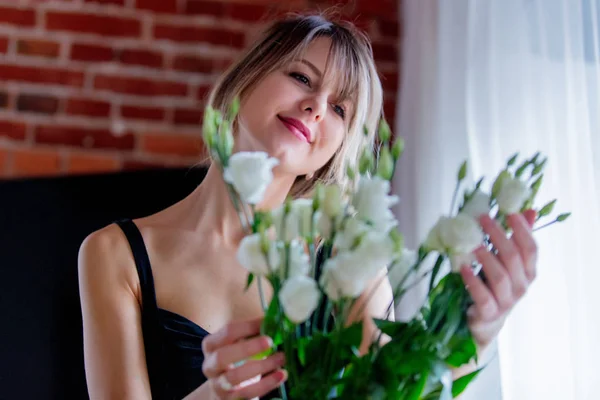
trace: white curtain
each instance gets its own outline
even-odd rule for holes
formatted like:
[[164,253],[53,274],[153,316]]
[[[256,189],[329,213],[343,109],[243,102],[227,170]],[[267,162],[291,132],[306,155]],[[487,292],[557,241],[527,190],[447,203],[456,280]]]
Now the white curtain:
[[595,252],[600,242],[600,0],[404,0],[401,15],[404,29],[402,45],[402,83],[399,95],[396,132],[405,138],[407,150],[399,164],[393,187],[402,199],[396,211],[409,246],[422,240],[439,215],[449,211],[458,166],[463,159],[469,159],[471,180],[496,174],[517,150],[526,158],[539,150],[548,158],[544,182],[538,197],[540,204],[558,197],[554,216],[563,211],[572,211],[572,217],[562,224],[556,224],[535,234],[539,247],[538,277],[525,297],[512,312],[497,342],[497,350],[487,369],[465,395],[464,399],[509,400],[595,400],[600,399],[600,262]]

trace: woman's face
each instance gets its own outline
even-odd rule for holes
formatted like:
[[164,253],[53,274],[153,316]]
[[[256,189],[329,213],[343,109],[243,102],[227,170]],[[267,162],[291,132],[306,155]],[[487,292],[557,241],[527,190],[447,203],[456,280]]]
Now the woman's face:
[[337,91],[335,75],[325,81],[323,76],[331,43],[330,38],[318,38],[311,43],[303,57],[266,76],[242,99],[239,114],[240,129],[236,141],[237,151],[264,151],[280,160],[279,171],[297,176],[314,172],[327,163],[340,146],[347,129],[352,110],[349,101],[340,103],[337,97]]

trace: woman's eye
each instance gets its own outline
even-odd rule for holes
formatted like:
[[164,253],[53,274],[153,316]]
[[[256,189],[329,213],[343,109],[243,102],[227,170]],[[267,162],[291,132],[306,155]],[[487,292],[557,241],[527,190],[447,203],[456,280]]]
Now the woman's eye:
[[336,113],[343,119],[345,118],[345,109],[342,107],[338,105],[335,105],[333,106]]
[[304,84],[310,87],[310,81],[308,77],[302,74],[298,73],[290,73],[290,76]]

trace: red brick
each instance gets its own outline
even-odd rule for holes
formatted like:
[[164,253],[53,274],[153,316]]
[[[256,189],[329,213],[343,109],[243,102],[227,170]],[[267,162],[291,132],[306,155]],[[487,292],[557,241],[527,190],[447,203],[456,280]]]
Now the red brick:
[[398,74],[396,73],[388,73],[383,76],[381,82],[382,80],[382,85],[384,89],[384,91],[393,91],[393,92],[397,91],[398,87]]
[[149,96],[186,96],[188,91],[187,85],[182,83],[169,81],[158,81],[144,78],[122,77],[103,75],[97,75],[94,84],[95,89],[101,89],[108,90],[119,93]]
[[356,4],[357,6],[355,12],[357,14],[366,14],[385,17],[395,19],[398,11],[398,0],[364,0],[362,1],[357,1]]
[[244,33],[222,28],[215,28],[191,26],[177,26],[173,25],[159,24],[154,27],[154,37],[157,39],[163,39],[172,40],[178,42],[204,42],[217,45],[230,46],[240,48],[244,46]]
[[177,0],[136,0],[136,5],[134,6],[138,9],[149,10],[158,13],[177,13]]
[[36,22],[36,17],[35,10],[33,9],[11,8],[13,7],[0,6],[0,24],[6,24],[24,26],[34,26]]
[[111,106],[109,102],[89,99],[81,98],[71,98],[67,100],[66,108],[65,112],[68,114],[77,115],[83,115],[91,117],[108,117],[110,113]]
[[7,53],[8,49],[8,42],[9,44],[8,38],[2,37],[0,37],[0,53]]
[[139,37],[141,34],[141,23],[139,19],[80,13],[69,13],[53,11],[46,14],[46,30],[68,31],[84,33],[90,33],[113,37]]
[[22,177],[58,175],[61,171],[61,161],[60,154],[56,151],[45,151],[20,149],[14,151],[13,166],[13,175]]
[[378,21],[378,25],[380,33],[384,36],[387,36],[395,38],[399,36],[400,36],[399,25],[397,21],[393,21],[382,19]]
[[158,68],[162,67],[163,63],[163,57],[161,53],[147,50],[123,49],[125,50],[120,51],[119,58],[120,62],[125,63],[123,64],[139,65]]
[[26,82],[37,83],[58,84],[79,87],[83,87],[84,75],[82,72],[77,72],[62,68],[36,67],[14,65],[0,64],[0,80],[21,81]]
[[21,122],[8,121],[4,120],[0,120],[0,137],[6,137],[13,140],[18,140],[22,141],[25,140],[26,132],[26,124]]
[[125,0],[83,0],[87,3],[92,3],[107,4],[111,4],[124,6],[125,4]]
[[202,121],[204,113],[204,108],[176,108],[174,115],[174,124],[179,125],[200,125]]
[[394,61],[398,61],[398,56],[397,45],[393,44],[372,43],[372,46],[375,60]]
[[115,57],[115,53],[113,49],[109,47],[105,46],[92,45],[84,44],[80,44],[74,43],[71,48],[71,52],[70,56],[71,60],[84,61],[100,62],[105,61],[112,61]]
[[199,14],[206,15],[210,15],[218,17],[223,17],[226,13],[226,3],[218,1],[192,0],[187,0],[184,12],[187,14],[195,15]]
[[161,169],[166,167],[165,163],[157,162],[153,162],[138,160],[126,160],[123,164],[122,169],[128,171],[140,170],[151,169]]
[[8,152],[0,148],[0,178],[7,178],[8,176],[7,166],[8,162],[9,155]]
[[189,72],[204,73],[209,73],[214,71],[214,64],[213,60],[209,58],[205,58],[189,55],[179,55],[174,58],[173,63],[173,69],[183,71]]
[[165,116],[165,108],[153,107],[127,106],[121,106],[121,114],[124,118],[137,119],[151,120],[158,121],[164,120]]
[[56,42],[52,41],[29,39],[19,39],[17,42],[17,53],[25,55],[33,55],[46,57],[51,58],[56,58],[59,56],[60,48],[60,44]]
[[47,114],[51,115],[56,113],[58,109],[59,99],[53,96],[41,95],[20,94],[17,98],[16,107],[18,111],[27,112],[33,112],[38,113]]
[[141,149],[146,152],[151,153],[158,154],[186,156],[199,156],[203,154],[203,144],[199,134],[197,137],[171,134],[145,134],[140,136],[141,142]]
[[197,99],[204,103],[208,98],[210,94],[211,88],[207,86],[200,86],[197,90],[196,96],[197,94]]
[[6,108],[8,105],[8,93],[4,92],[0,92],[0,108]]
[[68,173],[95,173],[116,171],[120,169],[120,160],[116,157],[86,154],[69,154],[67,158],[67,163],[66,168]]
[[227,7],[229,8],[228,13],[229,17],[233,19],[238,20],[250,22],[254,22],[264,20],[269,13],[269,8],[262,5],[254,4],[232,3]]
[[84,147],[101,148],[111,148],[123,150],[130,150],[134,148],[135,144],[135,137],[130,133],[119,136],[113,135],[110,131],[103,129],[95,129],[80,127],[69,127],[57,125],[48,125],[46,126],[38,126],[35,131],[35,139],[37,143],[48,144],[56,144]]

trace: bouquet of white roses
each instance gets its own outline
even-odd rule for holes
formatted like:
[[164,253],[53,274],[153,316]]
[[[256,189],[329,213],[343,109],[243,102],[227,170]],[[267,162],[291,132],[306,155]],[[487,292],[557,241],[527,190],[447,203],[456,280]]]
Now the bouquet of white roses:
[[[404,249],[402,236],[396,228],[397,221],[389,208],[399,200],[390,194],[390,180],[403,149],[402,139],[396,139],[393,144],[390,129],[383,119],[379,126],[379,150],[376,157],[370,149],[365,149],[356,168],[347,167],[348,186],[319,185],[311,198],[289,199],[276,210],[256,210],[273,176],[272,169],[279,161],[261,152],[240,152],[233,154],[232,123],[240,106],[236,99],[227,116],[208,107],[205,112],[203,136],[213,159],[221,169],[234,205],[247,232],[238,249],[238,260],[248,271],[248,288],[257,276],[266,279],[272,287],[273,296],[267,305],[263,296],[262,279],[257,279],[265,314],[262,331],[274,340],[274,349],[285,351],[288,383],[280,388],[283,399],[447,399],[457,396],[477,374],[479,370],[452,382],[451,369],[476,359],[476,346],[467,325],[466,312],[472,301],[456,268],[467,263],[477,270],[479,266],[470,253],[483,243],[493,248],[474,218],[482,214],[491,214],[509,230],[504,221],[506,215],[532,207],[541,182],[545,161],[538,154],[516,167],[517,154],[509,160],[506,167],[495,180],[490,195],[481,191],[482,179],[471,189],[465,190],[457,214],[441,217],[417,252]],[[382,335],[386,334],[390,341],[373,340],[367,354],[360,354],[358,348],[362,340],[362,322],[350,322],[349,315],[361,295],[370,296],[365,291],[368,283],[373,281],[386,266],[394,283],[394,302],[398,303],[411,286],[428,279],[428,297],[418,313],[408,321],[374,320]],[[453,204],[466,175],[466,162],[460,168]],[[431,253],[437,257],[432,269],[423,272],[422,266]],[[549,215],[555,205],[554,200],[539,210],[538,218]],[[452,271],[442,278],[438,276],[445,261],[450,261]],[[554,222],[565,220],[569,214],[561,214]],[[522,176],[530,169],[528,178]]]

